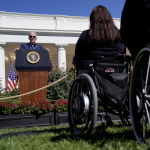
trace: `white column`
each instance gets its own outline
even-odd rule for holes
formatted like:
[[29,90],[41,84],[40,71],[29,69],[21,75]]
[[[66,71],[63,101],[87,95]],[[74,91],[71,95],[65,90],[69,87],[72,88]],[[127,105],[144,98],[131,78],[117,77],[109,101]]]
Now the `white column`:
[[66,66],[66,46],[69,46],[66,44],[67,45],[61,44],[56,44],[57,48],[57,61],[58,67],[63,69],[64,68],[65,70]]
[[0,77],[1,83],[3,88],[5,88],[5,53],[4,50],[5,52],[4,46],[5,48],[5,43],[0,43]]

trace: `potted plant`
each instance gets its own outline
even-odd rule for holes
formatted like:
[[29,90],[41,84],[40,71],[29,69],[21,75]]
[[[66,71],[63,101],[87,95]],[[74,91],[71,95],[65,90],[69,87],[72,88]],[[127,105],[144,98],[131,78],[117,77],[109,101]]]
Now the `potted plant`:
[[30,102],[22,102],[17,104],[16,106],[14,105],[10,102],[0,102],[0,128],[13,127],[21,127],[30,126],[47,125],[54,125],[54,112],[52,112],[54,107],[55,106],[51,103],[50,102],[41,100],[34,103]]
[[62,99],[54,103],[55,111],[55,124],[58,125],[64,124],[68,124],[68,100]]

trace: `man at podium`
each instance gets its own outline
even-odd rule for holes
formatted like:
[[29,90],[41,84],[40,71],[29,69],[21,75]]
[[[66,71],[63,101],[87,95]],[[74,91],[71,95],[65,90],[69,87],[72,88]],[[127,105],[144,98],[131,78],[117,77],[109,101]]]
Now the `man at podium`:
[[[15,51],[21,49],[44,49],[42,45],[39,45],[35,43],[37,39],[37,34],[34,32],[30,32],[29,35],[29,37],[28,37],[30,41],[29,43],[22,44],[20,48],[18,46],[15,50]],[[48,48],[44,48],[49,52],[50,54],[50,50]]]
[[[20,94],[26,93],[34,90],[38,89],[47,85],[48,75],[48,71],[52,70],[51,69],[51,64],[49,56],[49,49],[44,50],[43,46],[39,45],[35,43],[37,39],[37,34],[34,32],[30,32],[29,34],[29,38],[30,42],[25,44],[22,44],[20,48],[16,48],[16,54],[15,67],[18,73],[19,80],[19,84]],[[39,91],[38,91],[35,93],[34,93],[21,97],[21,102],[27,102],[25,101],[35,102],[41,100],[46,100],[47,88],[44,89]]]

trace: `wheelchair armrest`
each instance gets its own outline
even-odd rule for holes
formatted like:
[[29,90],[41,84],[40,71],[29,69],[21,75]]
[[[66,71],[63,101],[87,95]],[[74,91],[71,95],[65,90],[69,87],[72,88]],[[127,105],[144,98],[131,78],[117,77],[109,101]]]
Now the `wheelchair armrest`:
[[89,67],[95,63],[95,60],[84,60],[80,66],[80,64],[75,66],[76,69],[87,69],[92,67]]
[[92,67],[90,66],[77,66],[74,68],[79,69],[90,69]]
[[133,58],[129,55],[125,54],[120,54],[116,56],[115,59],[121,61],[128,62],[126,63],[131,63],[132,59]]

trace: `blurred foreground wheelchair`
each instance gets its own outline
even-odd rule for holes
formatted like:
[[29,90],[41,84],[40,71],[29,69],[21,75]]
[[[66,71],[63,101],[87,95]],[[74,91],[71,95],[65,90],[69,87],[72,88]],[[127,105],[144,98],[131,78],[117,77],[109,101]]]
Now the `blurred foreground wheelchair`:
[[130,83],[130,91],[129,102],[130,106],[131,120],[134,133],[135,136],[137,140],[140,144],[145,143],[149,144],[148,140],[150,137],[150,94],[150,48],[148,47],[144,48],[138,53],[138,54],[134,62],[131,78]]
[[[123,54],[117,56],[112,59],[106,59],[102,56],[97,60],[85,60],[82,66],[76,66],[77,72],[77,77],[74,81],[71,88],[69,96],[68,109],[68,116],[70,128],[72,132],[77,134],[81,133],[85,133],[90,134],[93,129],[97,119],[98,114],[101,118],[103,126],[105,122],[111,119],[107,113],[113,114],[119,116],[123,124],[127,126],[131,125],[129,119],[130,119],[129,106],[129,88],[130,80],[131,60],[131,56]],[[98,110],[98,107],[102,107],[106,113],[104,118]],[[83,65],[88,63],[88,65]]]

